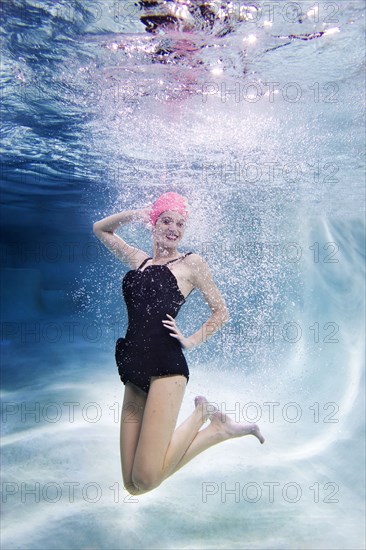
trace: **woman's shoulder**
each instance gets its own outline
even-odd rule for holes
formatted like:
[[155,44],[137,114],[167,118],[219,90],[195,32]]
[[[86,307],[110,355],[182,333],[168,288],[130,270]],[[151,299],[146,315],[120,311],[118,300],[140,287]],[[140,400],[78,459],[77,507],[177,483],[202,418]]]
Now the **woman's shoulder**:
[[204,257],[197,253],[191,253],[185,258],[184,262],[186,262],[189,282],[190,281],[194,288],[198,288],[202,289],[205,282],[212,280],[212,276],[210,267]]
[[185,262],[190,266],[193,268],[197,268],[205,266],[208,266],[206,259],[202,256],[197,253],[193,252],[187,252],[186,255]]
[[188,251],[188,252],[183,253],[185,261],[186,260],[192,262],[200,261],[201,260],[201,256],[198,254],[192,251]]

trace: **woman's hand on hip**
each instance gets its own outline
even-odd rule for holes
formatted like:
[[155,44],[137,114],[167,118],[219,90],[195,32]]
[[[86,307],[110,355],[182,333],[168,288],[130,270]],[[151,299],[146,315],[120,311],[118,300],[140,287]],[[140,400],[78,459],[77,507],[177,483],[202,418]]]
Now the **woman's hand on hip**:
[[189,338],[184,337],[184,336],[180,331],[177,326],[175,320],[171,315],[167,314],[166,314],[169,319],[163,319],[162,322],[165,327],[170,330],[170,336],[176,338],[184,349],[189,349],[193,347],[193,345]]

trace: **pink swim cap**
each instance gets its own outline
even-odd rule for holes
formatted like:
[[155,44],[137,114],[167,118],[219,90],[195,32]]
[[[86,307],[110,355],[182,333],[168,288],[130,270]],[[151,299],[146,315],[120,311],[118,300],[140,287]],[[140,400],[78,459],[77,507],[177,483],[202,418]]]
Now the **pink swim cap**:
[[186,198],[179,194],[174,192],[167,192],[160,196],[153,204],[150,211],[150,220],[153,225],[155,225],[157,219],[163,212],[168,211],[176,211],[186,218],[188,217],[188,203]]

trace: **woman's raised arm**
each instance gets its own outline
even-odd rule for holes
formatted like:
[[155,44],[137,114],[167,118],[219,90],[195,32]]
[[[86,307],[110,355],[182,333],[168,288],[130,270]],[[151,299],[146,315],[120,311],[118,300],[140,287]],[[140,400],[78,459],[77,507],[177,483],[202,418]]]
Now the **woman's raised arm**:
[[135,247],[130,245],[114,233],[119,227],[132,221],[147,221],[149,209],[144,207],[144,209],[124,211],[107,217],[93,224],[93,231],[96,237],[122,262],[134,269],[148,256],[145,252]]

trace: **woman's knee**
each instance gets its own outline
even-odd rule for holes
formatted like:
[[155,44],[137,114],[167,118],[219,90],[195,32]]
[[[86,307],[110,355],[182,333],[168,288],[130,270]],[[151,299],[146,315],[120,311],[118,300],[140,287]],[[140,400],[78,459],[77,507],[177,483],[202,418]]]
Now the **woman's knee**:
[[137,490],[142,492],[146,492],[154,489],[160,485],[162,481],[162,477],[154,472],[142,471],[132,471],[132,483]]
[[124,489],[131,495],[138,495],[143,494],[154,488],[151,485],[151,489],[148,484],[138,483],[135,479],[134,481],[130,479],[129,481],[124,481]]

